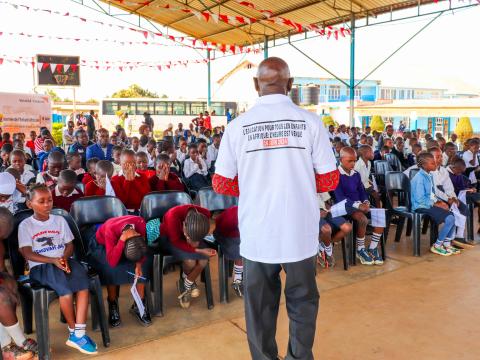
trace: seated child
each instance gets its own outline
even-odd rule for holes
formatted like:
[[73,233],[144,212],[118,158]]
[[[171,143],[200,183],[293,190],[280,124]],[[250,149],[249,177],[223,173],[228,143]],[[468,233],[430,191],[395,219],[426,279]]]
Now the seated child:
[[20,180],[22,184],[27,185],[35,181],[35,174],[31,171],[26,169],[26,160],[25,153],[20,150],[13,150],[10,156],[10,166],[18,171],[20,175]]
[[[86,354],[97,354],[97,347],[94,341],[86,335],[86,326],[89,297],[89,281],[87,273],[84,267],[72,258],[74,247],[72,242],[74,238],[66,220],[60,216],[50,214],[53,203],[51,193],[46,185],[36,184],[31,187],[27,194],[27,206],[32,209],[34,214],[20,223],[18,233],[19,250],[25,259],[29,261],[30,279],[44,286],[48,286],[58,294],[60,307],[68,325],[69,336],[66,344]],[[74,303],[74,294],[77,299]]]
[[457,157],[457,147],[453,142],[449,142],[445,144],[445,149],[442,156],[442,166],[446,167],[450,164],[453,159]]
[[136,171],[138,174],[142,174],[146,176],[149,179],[154,176],[155,176],[155,170],[152,170],[148,169],[148,165],[149,161],[147,153],[140,151],[135,154],[136,166]]
[[152,256],[147,254],[147,248],[145,240],[146,232],[146,225],[144,219],[138,216],[126,215],[107,220],[104,224],[99,226],[96,232],[96,244],[90,244],[95,269],[99,272],[102,284],[107,285],[107,298],[109,306],[109,322],[111,327],[117,327],[121,324],[121,320],[118,306],[119,286],[133,282],[133,277],[138,276],[137,290],[145,306],[145,312],[142,317],[135,303],[131,307],[131,312],[143,327],[151,325],[151,319],[145,299],[145,286],[144,281],[148,281],[152,268]]
[[120,161],[121,153],[123,149],[121,146],[114,146],[112,149],[112,155],[113,161],[112,163],[114,171],[113,173],[114,177],[115,175],[119,175],[121,172],[121,168]]
[[187,155],[187,143],[185,139],[181,138],[179,141],[179,149],[176,150],[176,158],[182,165]]
[[185,189],[184,184],[180,180],[174,173],[170,172],[170,157],[166,154],[160,154],[156,160],[156,175],[151,177],[149,180],[151,191],[184,191]]
[[101,196],[108,195],[115,196],[115,193],[114,193],[110,183],[109,193],[107,195],[107,176],[110,182],[113,175],[114,171],[113,163],[107,160],[101,160],[97,162],[95,170],[96,174],[96,178],[94,181],[90,181],[85,187],[85,196]]
[[66,157],[68,166],[68,169],[73,171],[76,173],[78,181],[82,181],[85,171],[82,166],[82,158],[81,154],[75,152],[73,153],[67,153]]
[[208,248],[204,248],[205,244],[203,239],[208,234],[210,226],[209,222],[210,212],[206,209],[193,205],[181,205],[172,208],[166,212],[160,226],[160,237],[159,244],[162,249],[172,254],[178,259],[182,261],[182,279],[179,280],[177,286],[179,293],[178,299],[182,308],[189,308],[191,300],[200,296],[200,291],[197,286],[196,281],[207,264],[209,257],[216,255],[216,251]]
[[412,210],[421,213],[427,214],[437,225],[444,224],[438,235],[438,238],[429,250],[433,253],[444,256],[449,256],[453,254],[458,254],[461,252],[450,244],[455,236],[455,220],[454,216],[449,210],[449,205],[436,197],[433,191],[434,185],[433,177],[431,173],[437,168],[434,157],[431,153],[422,153],[418,155],[417,161],[420,170],[411,181],[411,191]]
[[133,152],[135,153],[139,151],[141,151],[140,146],[139,138],[135,136],[131,138],[131,150],[135,151]]
[[5,249],[3,241],[7,238],[13,229],[14,225],[14,219],[11,213],[5,208],[0,208],[0,302],[2,305],[0,312],[0,340],[3,359],[30,359],[37,355],[37,343],[32,339],[26,338],[19,324],[16,314],[16,309],[19,297],[16,280],[7,272],[4,259],[5,255]]
[[6,170],[11,164],[10,163],[10,155],[13,150],[13,146],[12,145],[7,143],[2,146],[0,152],[1,163],[0,166],[0,172],[2,172]]
[[197,147],[195,144],[189,145],[189,158],[184,161],[184,166],[183,170],[187,183],[188,187],[193,190],[197,191],[202,188],[210,186],[210,183],[207,178],[208,172],[207,166],[203,158],[199,155]]
[[234,261],[234,272],[232,287],[238,297],[243,297],[243,261],[240,252],[240,235],[238,227],[238,206],[233,206],[223,211],[220,215],[216,217],[215,222],[216,226],[213,234],[216,242],[220,245],[226,259]]
[[8,172],[0,173],[0,208],[5,208],[9,210],[13,215],[17,211],[15,201],[14,203],[13,195],[16,189],[16,181],[15,177]]
[[170,158],[170,171],[179,177],[181,176],[182,164],[178,160],[176,156],[176,152],[174,144],[170,141],[164,141],[162,145],[162,149],[161,153],[163,153],[167,154]]
[[52,140],[48,139],[46,139],[43,144],[43,150],[38,153],[37,159],[39,171],[43,171],[45,168],[45,162],[52,151],[54,144]]
[[370,211],[370,204],[368,200],[368,196],[362,183],[360,175],[354,169],[356,158],[355,150],[349,147],[341,149],[339,170],[340,174],[340,181],[338,186],[335,190],[335,196],[337,203],[346,200],[345,207],[348,215],[357,223],[357,233],[355,234],[357,242],[357,247],[356,256],[363,265],[383,265],[383,260],[378,251],[378,245],[381,240],[384,228],[374,227],[368,252],[365,247],[365,238],[368,222],[367,216]]
[[[400,162],[403,168],[405,169],[409,167],[407,158],[405,155],[404,142],[402,137],[397,137],[395,140],[395,145],[391,151],[394,155],[396,155]],[[402,169],[393,169],[396,171],[400,171]]]
[[96,171],[95,173],[96,168],[96,164],[100,161],[99,158],[94,157],[87,160],[86,166],[87,164],[87,171],[84,175],[82,179],[82,183],[85,185],[92,181],[95,181],[96,177]]
[[[390,153],[390,148],[387,146],[383,146],[380,151],[375,151],[374,156],[374,161],[381,160],[385,160],[385,154]],[[388,140],[392,141],[389,139],[388,139]]]
[[21,183],[20,177],[20,173],[15,169],[10,167],[4,172],[11,174],[15,179],[16,187],[12,195],[12,198],[14,211],[13,213],[26,209],[26,198],[27,186]]
[[131,213],[137,212],[139,209],[144,196],[150,192],[150,187],[148,179],[145,175],[136,172],[135,153],[131,150],[123,150],[121,156],[122,174],[112,177],[111,182],[114,191],[116,195],[124,204]]
[[156,151],[156,142],[154,139],[150,139],[147,144],[146,149],[146,153],[148,160],[148,168],[153,168],[155,167]]
[[415,166],[417,162],[416,158],[417,159],[418,154],[422,151],[422,147],[420,144],[416,143],[412,145],[412,153],[409,154],[407,158],[408,163],[409,167]]
[[332,215],[329,211],[330,207],[327,202],[330,198],[328,192],[317,194],[321,216],[320,223],[320,234],[319,245],[318,262],[322,268],[333,268],[335,264],[335,260],[333,254],[333,243],[340,241],[349,233],[352,231],[352,226],[342,216],[332,217]]
[[48,156],[47,171],[41,172],[37,174],[36,183],[45,184],[51,191],[55,188],[60,171],[64,169],[65,159],[63,153],[56,151],[52,151]]
[[61,208],[70,213],[71,204],[78,199],[84,196],[80,189],[76,189],[77,180],[77,176],[73,170],[62,170],[59,175],[58,179],[57,184],[52,192],[53,207],[57,208]]
[[380,195],[374,188],[373,183],[371,180],[371,162],[373,159],[374,155],[373,151],[371,147],[367,145],[362,145],[358,150],[359,159],[357,161],[355,165],[354,170],[359,173],[364,187],[368,194],[374,198],[376,207],[379,208],[381,207]]

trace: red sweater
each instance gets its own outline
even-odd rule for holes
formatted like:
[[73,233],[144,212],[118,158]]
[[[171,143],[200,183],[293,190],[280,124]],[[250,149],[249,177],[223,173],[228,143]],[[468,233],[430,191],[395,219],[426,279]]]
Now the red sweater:
[[240,236],[238,225],[238,206],[234,206],[227,209],[220,214],[215,220],[216,225],[215,232],[223,237],[228,238],[239,238]]
[[91,181],[85,185],[85,196],[104,196],[105,194],[105,189],[99,188],[95,182],[96,181]]
[[80,190],[76,189],[77,193],[67,197],[60,195],[57,196],[55,187],[51,192],[52,194],[53,203],[53,207],[57,208],[61,208],[69,212],[71,207],[72,203],[76,200],[83,197],[84,195]]
[[31,149],[32,153],[33,156],[35,154],[35,150],[34,141],[30,140],[28,140],[25,145],[27,147]]
[[157,176],[154,176],[149,179],[149,183],[150,185],[151,191],[163,191],[167,190],[184,191],[185,189],[183,183],[179,180],[178,176],[172,173],[169,173],[169,176],[167,181],[159,179]]
[[167,236],[172,246],[174,246],[183,251],[193,253],[195,252],[195,248],[188,244],[183,232],[183,224],[189,210],[195,208],[201,213],[210,218],[211,216],[210,212],[206,209],[195,205],[179,205],[168,210],[165,214],[160,226],[160,232],[161,236]]
[[84,173],[82,178],[82,182],[85,186],[86,185],[90,182],[94,180],[92,176],[88,173]]
[[123,203],[127,209],[132,210],[137,210],[139,209],[144,196],[150,192],[150,187],[147,176],[141,174],[137,174],[133,180],[127,181],[123,175],[112,176],[111,183],[116,195]]
[[155,176],[156,174],[155,170],[148,169],[146,170],[139,170],[137,169],[136,171],[137,173],[145,175],[148,179]]
[[138,216],[126,215],[107,220],[103,225],[99,227],[96,233],[96,237],[97,243],[105,246],[106,256],[106,260],[111,267],[115,267],[119,262],[123,254],[125,243],[124,241],[118,241],[126,224],[131,224],[135,226],[135,230],[144,237],[146,236],[146,224],[143,218]]

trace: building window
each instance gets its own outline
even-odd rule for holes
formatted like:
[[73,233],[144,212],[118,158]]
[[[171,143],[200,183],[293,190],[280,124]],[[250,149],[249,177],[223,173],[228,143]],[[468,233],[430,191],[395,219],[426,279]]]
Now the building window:
[[335,100],[339,100],[340,98],[340,86],[338,86],[334,85],[336,86],[330,86],[329,89],[329,101]]

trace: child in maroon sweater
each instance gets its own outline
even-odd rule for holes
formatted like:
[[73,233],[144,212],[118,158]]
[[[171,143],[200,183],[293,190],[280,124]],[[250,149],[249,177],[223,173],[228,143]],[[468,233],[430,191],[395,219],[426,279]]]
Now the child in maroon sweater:
[[243,297],[243,263],[239,248],[240,244],[240,235],[238,227],[238,206],[234,206],[227,209],[220,214],[215,220],[216,225],[214,233],[215,240],[221,247],[226,259],[234,261],[234,274],[232,287],[237,295],[238,297]]
[[72,204],[74,201],[84,196],[84,195],[80,190],[75,188],[77,181],[77,177],[76,173],[72,170],[64,170],[60,172],[57,183],[55,187],[52,191],[53,207],[57,208],[61,208],[69,212]]
[[115,176],[113,176],[111,182],[116,195],[123,203],[130,212],[137,212],[140,206],[144,196],[150,192],[150,185],[146,176],[136,172],[135,153],[131,150],[123,150],[121,157],[122,174]]
[[146,153],[142,151],[141,152],[137,152],[135,155],[136,163],[136,169],[137,173],[144,175],[149,179],[155,176],[155,170],[149,169],[148,166],[149,162],[147,153]]
[[96,177],[96,175],[95,171],[96,165],[99,160],[99,159],[95,157],[89,159],[86,164],[87,166],[87,173],[84,174],[82,179],[82,183],[85,185],[92,181],[95,181]]
[[160,154],[156,159],[156,176],[151,177],[149,180],[151,191],[184,191],[185,189],[184,184],[180,180],[174,173],[170,172],[170,167],[171,163],[170,158],[167,154]]
[[114,169],[113,165],[110,161],[106,160],[100,160],[96,165],[95,169],[96,177],[95,181],[90,181],[85,187],[85,196],[96,196],[113,195],[112,193],[106,194],[107,182],[107,177],[110,182],[113,175]]
[[208,234],[210,225],[209,223],[210,213],[207,209],[193,205],[181,205],[172,208],[166,212],[160,226],[160,245],[164,251],[172,254],[178,259],[182,261],[182,267],[183,271],[182,276],[177,285],[179,292],[179,301],[182,308],[189,308],[191,299],[199,296],[200,292],[195,281],[208,263],[208,258],[216,255],[216,251],[212,249],[204,248],[204,237]]

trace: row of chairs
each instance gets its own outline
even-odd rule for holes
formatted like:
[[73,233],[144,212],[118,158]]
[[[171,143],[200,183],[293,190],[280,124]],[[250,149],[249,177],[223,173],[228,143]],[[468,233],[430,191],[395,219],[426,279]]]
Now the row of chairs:
[[[68,224],[74,236],[75,258],[87,267],[90,281],[92,329],[101,329],[104,347],[109,347],[110,341],[109,329],[99,277],[88,264],[88,239],[85,235],[95,231],[95,224],[103,223],[110,218],[127,215],[127,210],[123,204],[118,198],[107,196],[96,196],[79,199],[72,206],[70,214],[61,209],[53,209],[52,214],[64,217]],[[19,280],[24,329],[27,334],[32,333],[33,329],[33,314],[35,314],[35,322],[39,347],[39,358],[44,359],[51,359],[50,348],[48,309],[51,302],[59,297],[53,290],[35,283],[24,276],[25,261],[18,249],[18,227],[21,222],[33,214],[31,210],[25,210],[15,214],[15,229],[7,241],[11,261],[15,277]],[[171,264],[177,264],[178,260],[171,255],[157,251],[154,257],[153,273],[150,282],[146,287],[147,304],[154,315],[163,316],[164,312],[163,289],[163,282],[164,270]],[[185,192],[154,192],[144,197],[139,214],[147,221],[157,218],[162,219],[165,213],[171,208],[178,205],[193,204],[191,197]],[[223,196],[215,193],[211,188],[199,190],[197,198],[198,204],[212,211],[221,211],[238,203],[238,198]],[[210,245],[218,250],[220,302],[228,302],[228,278],[231,273],[231,263],[226,260],[219,244],[214,243]],[[209,264],[202,273],[202,280],[205,284],[206,297],[208,309],[212,309],[214,305]]]

